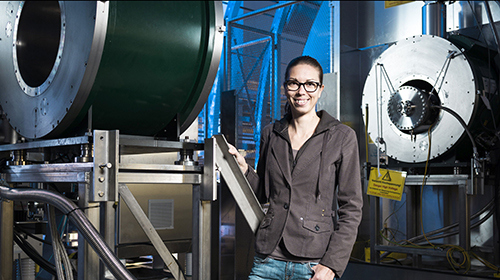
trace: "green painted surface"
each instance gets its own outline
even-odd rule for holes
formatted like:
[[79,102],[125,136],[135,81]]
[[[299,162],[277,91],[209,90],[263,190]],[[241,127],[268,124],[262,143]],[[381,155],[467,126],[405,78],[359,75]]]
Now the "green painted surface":
[[199,98],[208,73],[213,51],[215,22],[214,2],[198,1],[111,1],[107,33],[102,58],[92,90],[86,106],[92,105],[93,129],[119,129],[121,134],[154,135],[164,127],[179,113],[181,125],[184,122]]

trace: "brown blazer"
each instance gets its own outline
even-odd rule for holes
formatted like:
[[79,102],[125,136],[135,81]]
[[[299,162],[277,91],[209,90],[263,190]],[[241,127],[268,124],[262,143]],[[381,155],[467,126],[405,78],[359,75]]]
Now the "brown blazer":
[[288,133],[288,119],[284,118],[265,127],[262,132],[257,172],[253,169],[247,172],[247,178],[260,202],[269,202],[270,206],[256,234],[256,252],[267,256],[274,250],[282,237],[288,252],[297,257],[321,259],[320,263],[332,269],[340,277],[344,271],[349,259],[362,215],[362,191],[357,141],[355,131],[344,125],[324,111],[319,111],[318,115],[321,119],[315,132],[300,149],[294,163]]

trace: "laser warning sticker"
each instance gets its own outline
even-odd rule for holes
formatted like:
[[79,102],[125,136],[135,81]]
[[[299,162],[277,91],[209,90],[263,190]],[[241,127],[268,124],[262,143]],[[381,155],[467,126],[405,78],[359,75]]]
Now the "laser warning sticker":
[[380,169],[380,177],[376,167],[372,167],[370,173],[370,177],[367,190],[367,194],[370,195],[394,200],[401,201],[403,191],[406,177],[406,172],[402,171],[397,171],[385,169]]

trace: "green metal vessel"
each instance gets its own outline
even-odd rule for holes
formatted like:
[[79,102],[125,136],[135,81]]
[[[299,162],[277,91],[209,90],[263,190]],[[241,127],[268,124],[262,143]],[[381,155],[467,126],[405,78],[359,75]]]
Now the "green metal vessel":
[[[48,138],[60,136],[88,119],[88,129],[118,129],[121,133],[139,135],[156,135],[176,117],[182,132],[196,119],[208,96],[215,78],[222,48],[222,3],[210,1],[76,1],[32,2],[2,2],[0,6],[13,12],[0,18],[0,23],[4,26],[12,25],[11,37],[0,41],[1,74],[0,101],[9,121],[18,133],[27,138]],[[49,34],[41,37],[40,32]]]

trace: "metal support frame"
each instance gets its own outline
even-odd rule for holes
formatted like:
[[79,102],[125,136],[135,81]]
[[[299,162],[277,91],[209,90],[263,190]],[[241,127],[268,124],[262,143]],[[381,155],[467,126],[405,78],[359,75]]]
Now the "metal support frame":
[[[425,184],[435,186],[458,186],[458,199],[459,235],[459,246],[467,251],[470,250],[470,212],[469,195],[474,195],[474,190],[469,175],[429,175],[425,177]],[[380,263],[379,251],[407,253],[414,255],[414,266],[421,267],[421,256],[425,255],[434,256],[446,256],[447,251],[442,251],[430,249],[423,249],[393,246],[380,245],[379,237],[381,216],[380,201],[380,197],[372,197],[372,202],[370,206],[370,238],[372,241],[370,245],[370,257],[372,263]],[[424,179],[424,175],[407,175],[405,183],[405,187],[407,187],[407,195],[406,199],[407,207],[407,232],[408,238],[412,237],[417,234],[415,225],[417,221],[417,214],[414,209],[418,212],[418,208],[414,205],[415,201],[411,187],[416,187],[421,186]]]
[[[134,183],[159,184],[169,183],[193,185],[193,237],[195,261],[193,267],[193,279],[210,279],[210,225],[211,201],[217,198],[214,184],[215,162],[208,164],[206,174],[202,174],[202,168],[198,166],[183,166],[160,164],[119,163],[120,154],[130,154],[171,152],[186,149],[200,150],[204,148],[203,144],[195,143],[157,140],[151,137],[120,135],[118,131],[95,131],[91,136],[87,136],[4,145],[0,145],[0,151],[25,150],[43,148],[57,148],[63,146],[94,144],[94,162],[54,164],[39,164],[8,167],[3,175],[6,182],[13,183],[78,183],[79,205],[85,212],[88,218],[105,239],[111,249],[116,250],[115,230],[116,212],[113,206],[118,199],[118,193],[127,200],[127,204],[134,214],[143,224],[143,228],[149,228],[149,237],[176,279],[185,279],[162,241],[152,228],[151,224],[142,209],[137,210],[134,203],[135,199],[130,194],[125,184],[118,187],[119,183],[127,184]],[[78,280],[104,279],[104,268],[98,256],[79,234],[79,249],[80,257],[78,263]],[[13,253],[3,254],[13,247],[2,244],[8,242],[12,246],[12,238],[8,238],[8,228],[12,229],[13,217],[8,210],[12,202],[2,201],[1,223],[2,243],[0,249],[2,253],[1,261],[12,263]],[[12,265],[2,268],[2,274],[12,275]],[[204,188],[202,197],[200,187],[202,183]],[[213,147],[208,153],[214,153]],[[206,181],[202,182],[202,175]]]
[[[193,184],[193,279],[211,280],[211,202],[217,198],[215,174],[218,169],[228,184],[246,219],[254,233],[259,225],[264,213],[254,194],[232,155],[228,153],[229,147],[222,134],[206,140],[205,161],[204,170],[197,166],[181,166],[158,164],[147,164],[133,163],[119,164],[119,152],[127,151],[131,153],[172,151],[189,146],[203,149],[204,145],[154,140],[148,137],[120,136],[118,131],[94,131],[93,136],[94,146],[94,162],[54,164],[39,164],[19,166],[9,166],[3,176],[8,183],[78,183],[79,207],[85,210],[85,214],[97,230],[101,232],[110,248],[116,250],[115,230],[116,212],[113,205],[118,199],[118,193],[129,208],[176,279],[185,279],[179,267],[147,217],[126,185],[133,183],[160,184],[166,183]],[[104,279],[105,271],[99,257],[80,234],[79,243],[78,280]],[[2,201],[1,224],[2,242],[0,248],[2,252],[2,273],[12,275],[12,267],[3,263],[7,262],[12,263],[12,245],[12,231],[13,217],[12,202]],[[35,144],[23,143],[22,149],[36,148],[47,143],[47,147],[58,148],[57,143],[76,143],[63,139]],[[89,138],[85,137],[76,142],[79,144],[92,144]],[[21,149],[14,145],[9,145],[12,150]]]

